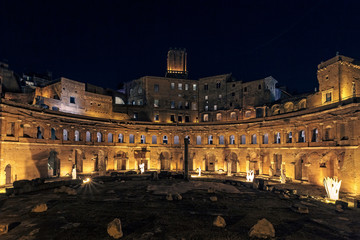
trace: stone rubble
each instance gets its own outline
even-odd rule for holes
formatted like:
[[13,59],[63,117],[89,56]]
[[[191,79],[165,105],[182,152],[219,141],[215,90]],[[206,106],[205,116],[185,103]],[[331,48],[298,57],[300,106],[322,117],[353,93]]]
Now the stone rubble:
[[34,208],[32,208],[31,212],[37,213],[46,212],[47,210],[48,209],[46,204],[44,203],[36,205]]
[[251,238],[253,237],[257,238],[261,238],[265,239],[271,237],[275,237],[275,230],[272,224],[266,219],[264,218],[260,220],[250,229],[249,233],[249,237]]
[[120,219],[116,218],[113,221],[108,224],[107,229],[108,234],[115,239],[118,239],[122,237],[123,235],[121,224],[121,223]]
[[217,216],[213,222],[213,224],[214,226],[224,228],[226,225],[225,219],[223,217],[219,216]]

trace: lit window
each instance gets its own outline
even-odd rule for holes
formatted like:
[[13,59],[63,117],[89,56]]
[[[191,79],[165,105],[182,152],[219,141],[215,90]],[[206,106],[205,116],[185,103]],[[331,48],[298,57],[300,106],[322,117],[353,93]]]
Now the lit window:
[[166,135],[164,135],[163,138],[163,144],[168,144],[168,139]]
[[208,96],[207,95],[204,97],[206,101],[207,99],[208,101]]
[[267,133],[263,135],[263,144],[268,144],[268,134]]
[[75,130],[74,136],[75,134],[75,139],[73,140],[78,141],[80,140],[80,135],[78,130]]
[[189,90],[189,84],[185,84],[185,90]]
[[196,91],[197,89],[197,85],[195,84],[193,84],[193,91]]
[[197,136],[196,139],[196,143],[197,145],[201,145],[201,136]]
[[154,99],[154,107],[159,107],[159,100],[158,99]]
[[213,137],[211,134],[208,138],[208,144],[211,145],[213,144]]
[[204,114],[203,117],[203,121],[205,122],[209,121],[208,114]]
[[171,107],[172,109],[175,108],[175,101],[171,101]]
[[175,89],[175,83],[171,83],[171,89]]
[[275,142],[276,144],[280,144],[281,143],[281,139],[280,134],[279,132],[275,134]]
[[220,95],[219,93],[218,98],[221,99],[222,97],[221,93]]
[[159,121],[159,114],[155,114],[154,117],[154,121]]
[[68,133],[66,129],[63,129],[63,139],[64,141],[68,141]]
[[205,106],[205,111],[208,111],[208,106]]
[[224,145],[225,144],[224,141],[224,137],[222,134],[219,138],[219,143],[220,145]]
[[230,137],[230,143],[231,145],[235,144],[235,137],[236,136],[232,135]]
[[179,136],[174,136],[174,144],[179,144]]
[[178,83],[178,90],[182,90],[182,83]]
[[118,137],[118,141],[119,143],[123,143],[123,134],[119,134]]
[[102,142],[102,134],[99,132],[97,132],[97,142]]
[[132,134],[130,134],[129,137],[129,143],[134,143],[135,141],[135,136]]
[[146,142],[146,140],[145,135],[141,135],[141,139],[140,143],[143,144],[147,143]]
[[221,121],[222,119],[222,114],[221,113],[217,113],[216,115],[216,119],[217,121]]
[[217,105],[214,105],[214,111],[218,110],[217,109]]
[[111,143],[113,142],[113,135],[114,134],[110,133],[108,135],[108,142]]

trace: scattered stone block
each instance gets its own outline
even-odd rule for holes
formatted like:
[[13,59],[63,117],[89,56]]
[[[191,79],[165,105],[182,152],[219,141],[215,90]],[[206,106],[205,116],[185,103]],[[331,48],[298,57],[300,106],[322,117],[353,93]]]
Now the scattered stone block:
[[249,237],[262,238],[267,239],[265,238],[275,237],[275,230],[272,224],[266,219],[264,218],[260,220],[250,229],[249,233]]
[[216,202],[218,200],[217,197],[218,196],[211,196],[210,199],[212,202]]
[[217,216],[213,222],[213,224],[214,226],[224,228],[226,225],[226,223],[223,217],[219,216]]
[[309,211],[308,207],[300,205],[294,205],[291,209],[295,212],[302,214],[308,214],[309,212]]
[[47,210],[48,209],[46,204],[44,202],[43,204],[39,204],[34,207],[31,211],[32,212],[37,213],[46,212]]
[[121,224],[121,223],[120,219],[116,218],[113,221],[108,224],[107,229],[108,234],[115,239],[118,239],[122,237],[123,235]]
[[339,206],[341,206],[339,208],[344,209],[348,208],[348,203],[344,201],[338,200],[336,200],[335,204],[338,209],[338,205]]
[[208,188],[208,193],[215,193],[215,189],[211,187]]
[[3,223],[1,224],[0,225],[0,235],[6,234],[8,231],[9,224]]
[[182,196],[181,195],[177,193],[177,194],[174,195],[174,199],[176,200],[180,200],[178,201],[182,200]]
[[173,198],[171,193],[169,193],[168,195],[167,193],[166,200],[171,201],[173,201]]

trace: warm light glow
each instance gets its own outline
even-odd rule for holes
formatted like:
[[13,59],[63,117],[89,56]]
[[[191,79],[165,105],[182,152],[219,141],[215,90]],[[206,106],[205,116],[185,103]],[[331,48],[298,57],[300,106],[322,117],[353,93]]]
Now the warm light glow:
[[198,171],[198,173],[199,171],[198,176],[201,176],[201,167],[199,166]]
[[139,166],[141,174],[143,174],[145,170],[145,165],[146,164],[143,163],[139,164]]
[[253,182],[254,178],[254,171],[252,170],[248,170],[250,171],[247,171],[246,181],[249,182]]
[[340,181],[329,177],[325,177],[324,180],[324,184],[327,194],[328,198],[335,200],[338,200],[339,198],[339,190],[341,186],[341,179]]
[[85,184],[91,182],[91,178],[87,178],[83,180],[84,185]]

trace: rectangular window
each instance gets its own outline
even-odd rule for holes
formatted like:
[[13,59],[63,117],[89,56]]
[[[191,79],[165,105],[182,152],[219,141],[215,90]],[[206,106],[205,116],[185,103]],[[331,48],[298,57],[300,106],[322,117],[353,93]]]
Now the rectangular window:
[[235,92],[234,93],[233,91],[232,96],[235,96]]
[[205,106],[205,111],[208,111],[208,106]]
[[190,122],[190,117],[189,116],[185,116],[185,122]]
[[220,88],[221,87],[221,83],[219,82],[217,83],[216,84],[216,88]]
[[15,122],[10,122],[8,123],[7,124],[7,134],[5,135],[10,136],[15,136]]
[[324,102],[331,102],[332,100],[332,94],[330,93],[326,93],[326,101]]
[[182,116],[178,116],[178,122],[182,122]]
[[170,121],[171,119],[171,122],[175,122],[175,115],[171,115],[170,117],[171,117]]
[[182,83],[178,83],[178,90],[182,90]]
[[218,110],[217,109],[217,105],[214,105],[214,111]]
[[244,92],[247,92],[247,87],[244,87]]
[[175,83],[171,83],[171,88],[172,90],[175,89]]
[[189,90],[189,84],[185,84],[185,90]]
[[178,109],[182,109],[182,102],[178,102]]
[[189,109],[190,105],[189,107],[189,102],[187,100],[185,103],[185,109]]
[[70,103],[75,104],[75,97],[70,97]]
[[219,93],[218,98],[221,99],[222,97],[221,93],[220,95]]
[[204,90],[208,90],[208,84],[204,84]]
[[159,92],[159,85],[158,84],[154,84],[154,92]]
[[175,108],[175,101],[171,101],[171,107],[172,109]]
[[159,100],[158,99],[154,99],[154,107],[159,107]]
[[192,110],[197,110],[197,103],[196,102],[192,102]]
[[207,95],[204,97],[206,101],[207,99],[208,101],[208,96]]
[[154,117],[154,121],[159,121],[159,114],[155,114]]
[[197,85],[195,84],[193,84],[193,91],[196,91],[197,89]]

